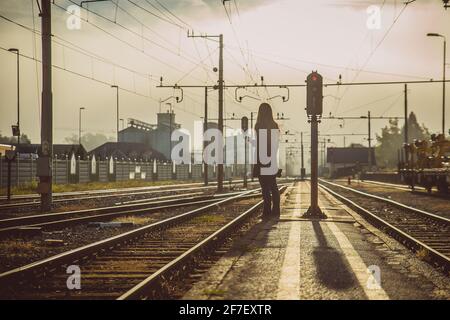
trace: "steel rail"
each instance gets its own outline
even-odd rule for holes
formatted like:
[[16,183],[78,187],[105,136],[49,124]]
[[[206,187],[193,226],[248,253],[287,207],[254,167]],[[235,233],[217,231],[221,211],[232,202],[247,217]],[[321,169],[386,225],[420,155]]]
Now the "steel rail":
[[[122,193],[113,193],[107,194],[93,195],[87,194],[87,196],[81,196],[66,198],[59,198],[52,201],[55,203],[59,203],[76,202],[92,200],[99,200],[107,198],[125,197],[145,195],[150,194],[170,192],[187,191],[192,190],[207,189],[208,187],[193,187],[189,188],[172,189],[162,190],[135,191],[133,191]],[[20,202],[8,203],[0,204],[0,210],[6,210],[14,208],[22,208],[26,206],[37,206],[41,203],[37,201],[31,201],[27,202]]]
[[370,198],[378,200],[383,202],[388,203],[398,208],[413,212],[418,214],[436,221],[447,225],[450,224],[450,219],[445,217],[412,207],[396,201],[379,196],[368,193],[362,191],[347,187],[334,183],[321,179],[319,178],[320,182],[344,189],[345,190]]
[[[364,180],[356,180],[356,182],[361,183],[372,184],[377,185],[384,186],[396,189],[408,191],[412,191],[410,187],[408,185],[404,184],[397,184],[378,181],[366,179]],[[425,190],[425,188],[415,186],[417,187],[414,188],[418,188],[422,190]]]
[[191,194],[165,196],[156,198],[142,199],[144,201],[134,202],[128,202],[112,206],[100,207],[76,210],[68,211],[64,211],[49,213],[37,214],[1,219],[0,224],[1,227],[8,227],[23,224],[30,224],[48,221],[55,219],[74,216],[77,215],[95,213],[107,213],[132,209],[145,208],[160,204],[182,203],[197,200],[205,200],[223,197],[229,195],[233,195],[238,193],[226,193],[218,195],[198,195],[202,193],[189,193]]
[[[196,182],[180,184],[172,184],[153,186],[147,186],[127,188],[117,188],[109,189],[89,190],[68,192],[54,193],[53,197],[55,198],[64,197],[81,196],[85,195],[89,196],[96,195],[116,196],[118,192],[123,192],[125,196],[129,193],[144,191],[142,192],[151,191],[171,191],[171,188],[176,187],[181,189],[178,190],[185,190],[187,187],[192,186],[192,189],[212,189],[217,182],[211,181],[208,186],[204,186],[204,182]],[[29,203],[35,203],[39,204],[39,195],[31,193],[31,194],[16,195],[12,195],[12,200],[35,199],[38,201]],[[244,181],[241,179],[231,181],[232,185],[241,184]],[[0,196],[0,200],[6,201],[6,196]],[[282,180],[289,180],[287,178]],[[15,204],[14,202],[9,204]],[[80,199],[85,199],[85,197]]]
[[450,269],[450,258],[447,256],[432,248],[425,243],[415,238],[409,234],[383,219],[349,199],[330,189],[322,184],[320,184],[320,188],[321,188],[335,197],[355,210],[375,226],[380,226],[390,234],[405,244],[414,251],[418,251],[422,249],[426,250],[430,255],[433,260],[443,267],[446,272]]
[[[55,203],[62,203],[77,202],[91,200],[100,200],[104,199],[121,197],[142,196],[149,194],[152,195],[156,193],[175,192],[182,192],[192,190],[204,190],[213,189],[213,186],[198,186],[194,187],[171,189],[162,189],[139,191],[130,190],[129,192],[113,193],[94,195],[89,193],[85,196],[81,196],[66,198],[60,198],[53,201]],[[8,203],[0,204],[0,209],[2,211],[14,208],[22,208],[28,206],[37,206],[41,203],[37,201],[32,201],[28,202],[20,202]]]
[[[172,189],[168,186],[167,188],[163,188],[153,189],[156,187],[138,187],[141,188],[153,188],[151,189],[146,189],[143,191],[138,189],[132,188],[129,192],[119,191],[123,193],[114,193],[114,191],[109,191],[110,189],[103,194],[95,195],[95,190],[91,191],[83,191],[79,196],[73,197],[71,196],[75,196],[71,194],[67,195],[71,198],[62,198],[66,196],[60,195],[61,199],[55,199],[52,203],[62,203],[77,202],[89,200],[99,200],[107,198],[126,197],[135,196],[137,195],[142,196],[146,194],[151,194],[169,192],[174,192],[192,190],[203,190],[214,189],[214,183],[212,183],[208,186],[203,186],[203,184],[198,182],[199,186],[186,188],[187,186],[194,185],[198,185],[197,184],[185,184],[185,188]],[[31,207],[37,206],[41,203],[38,201],[31,201],[27,202],[23,202],[5,203],[0,204],[0,211],[4,211],[10,209],[18,208]],[[242,182],[242,180],[237,180],[231,183],[234,185],[238,184]],[[36,195],[29,195],[29,197],[34,198]],[[258,184],[257,181],[248,184]],[[183,186],[183,184],[179,184],[178,186]],[[87,196],[80,196],[85,194]]]
[[[6,237],[22,232],[23,228],[39,227],[45,230],[53,230],[62,228],[77,224],[89,222],[101,222],[122,216],[147,214],[164,210],[173,209],[188,206],[193,206],[211,203],[223,198],[231,197],[233,195],[225,195],[223,196],[204,199],[183,199],[183,201],[177,202],[176,201],[160,205],[136,209],[92,215],[64,219],[33,224],[18,225],[1,229],[0,230],[0,239]],[[242,196],[242,199],[245,199],[260,196],[260,194],[256,193]]]
[[[165,185],[149,186],[122,188],[101,189],[95,190],[73,191],[66,192],[54,193],[53,197],[55,198],[69,196],[77,196],[97,194],[124,192],[146,191],[165,190],[175,187],[198,186],[202,187],[203,183],[199,182],[197,183],[170,184]],[[12,200],[17,199],[17,200],[34,198],[39,199],[39,194],[30,193],[32,194],[12,195]],[[6,200],[6,196],[0,196],[0,200]]]
[[429,197],[434,197],[440,199],[449,199],[449,194],[438,192],[440,191],[429,193],[426,188],[423,187],[419,185],[415,185],[413,191],[411,187],[411,186],[404,184],[397,184],[384,182],[380,181],[370,180],[356,180],[357,182],[369,184],[385,186],[391,188],[401,190],[409,191],[410,193]]

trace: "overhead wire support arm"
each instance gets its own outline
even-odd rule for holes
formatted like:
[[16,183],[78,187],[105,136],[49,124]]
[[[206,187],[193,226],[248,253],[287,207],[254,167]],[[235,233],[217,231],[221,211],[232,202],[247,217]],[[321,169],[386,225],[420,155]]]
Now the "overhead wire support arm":
[[286,86],[279,86],[280,89],[284,89],[283,88],[287,90],[287,97],[285,96],[279,95],[273,96],[269,98],[268,99],[268,100],[272,100],[279,97],[280,99],[281,97],[283,102],[288,102],[290,98],[290,91],[288,87]]
[[[171,98],[175,98],[175,99],[177,103],[181,103],[183,101],[184,97],[184,89],[176,84],[171,86],[164,86],[162,85],[163,81],[163,77],[160,77],[160,85],[156,87],[159,88],[171,88],[175,90],[179,90],[181,94],[179,95],[181,96],[173,95],[171,96],[162,102],[166,101]],[[202,88],[204,87],[206,86],[202,86]]]
[[245,86],[239,86],[235,88],[235,100],[240,103],[241,103],[244,98],[250,98],[259,101],[262,99],[258,98],[248,95],[238,96],[238,90],[241,89],[245,89]]

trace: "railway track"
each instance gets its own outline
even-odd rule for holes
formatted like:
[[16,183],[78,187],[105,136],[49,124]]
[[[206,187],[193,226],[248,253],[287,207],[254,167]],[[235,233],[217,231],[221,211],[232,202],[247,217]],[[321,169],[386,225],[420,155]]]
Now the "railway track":
[[[73,192],[56,194],[54,195],[53,204],[57,206],[64,205],[68,205],[82,203],[88,201],[110,201],[123,202],[128,200],[137,198],[145,200],[158,194],[175,193],[175,194],[180,193],[203,190],[204,192],[213,191],[216,187],[214,182],[211,182],[209,186],[204,186],[203,183],[195,183],[171,185],[146,187],[123,189],[96,190],[79,192]],[[31,195],[21,196],[8,203],[0,203],[0,212],[9,213],[19,209],[20,211],[37,209],[40,204],[39,195]],[[231,186],[235,186],[242,182],[238,180],[232,182]],[[249,182],[250,186],[259,184],[256,182]]]
[[[244,199],[255,190],[251,190],[212,203],[158,222],[45,259],[0,274],[0,298],[6,299],[148,299],[164,297],[170,289],[173,281],[189,273],[202,258],[211,254],[235,231],[248,219],[259,211],[263,201]],[[81,271],[81,290],[69,290],[67,285],[69,275],[66,268],[71,265],[78,265]],[[284,185],[280,191],[286,190]]]
[[[203,195],[200,193],[192,193],[181,195],[174,195],[161,197],[144,201],[130,201],[126,204],[114,206],[91,209],[87,209],[72,211],[34,215],[4,219],[0,219],[0,237],[5,237],[17,235],[26,235],[26,232],[35,232],[37,227],[43,230],[59,229],[76,224],[91,222],[100,222],[123,216],[144,214],[187,206],[207,204],[225,198],[241,194],[243,192],[233,192],[213,195]],[[244,197],[254,197],[257,190],[253,190]]]
[[[204,184],[200,182],[196,182],[194,183],[168,184],[167,185],[149,186],[123,188],[103,189],[95,190],[75,191],[67,192],[53,193],[54,200],[55,199],[67,197],[89,196],[96,195],[105,195],[123,193],[130,193],[141,191],[146,191],[165,190],[173,188],[200,187]],[[40,197],[38,194],[24,194],[20,195],[12,195],[12,201],[27,201],[32,200],[39,201]],[[6,202],[6,196],[0,196],[0,201]],[[210,182],[210,185],[214,185],[216,182]]]
[[412,207],[406,205],[395,201],[320,179],[320,186],[325,190],[352,208],[373,224],[382,229],[414,251],[425,260],[441,268],[447,273],[450,269],[450,219]]
[[[83,196],[78,196],[74,197],[70,196],[67,198],[64,196],[59,196],[54,199],[53,202],[54,205],[77,203],[85,201],[98,200],[105,200],[112,199],[114,202],[116,199],[120,203],[120,199],[138,198],[148,198],[148,196],[154,196],[158,194],[169,193],[177,193],[186,192],[194,190],[208,190],[214,187],[185,187],[187,188],[165,189],[161,190],[141,191],[133,191],[116,193],[96,195],[94,194],[87,194]],[[35,200],[37,201],[19,202],[0,204],[0,211],[5,211],[18,208],[21,209],[27,208],[38,207],[40,204],[39,200]]]
[[432,197],[443,199],[450,199],[450,195],[448,194],[438,192],[438,191],[429,193],[426,188],[418,186],[415,186],[413,191],[410,186],[406,185],[389,183],[377,181],[367,180],[355,180],[356,182],[364,184],[368,184],[377,185],[390,188],[392,189],[408,191],[414,194],[423,196]]

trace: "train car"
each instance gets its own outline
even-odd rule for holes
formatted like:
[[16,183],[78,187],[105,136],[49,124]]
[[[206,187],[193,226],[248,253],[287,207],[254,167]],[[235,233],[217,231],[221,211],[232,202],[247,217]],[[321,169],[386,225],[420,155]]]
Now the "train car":
[[403,182],[413,187],[419,185],[425,188],[430,192],[435,188],[442,193],[448,193],[450,184],[450,140],[445,138],[442,133],[437,135],[432,135],[430,141],[420,140],[416,140],[413,144],[404,144],[405,161],[399,164],[399,173]]

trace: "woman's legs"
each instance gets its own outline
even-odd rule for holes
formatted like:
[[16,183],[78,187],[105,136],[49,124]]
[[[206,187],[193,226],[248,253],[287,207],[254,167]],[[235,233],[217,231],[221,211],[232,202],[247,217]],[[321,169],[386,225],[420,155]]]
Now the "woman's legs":
[[270,188],[272,196],[272,204],[273,206],[271,211],[272,215],[277,216],[281,215],[280,214],[280,195],[275,176],[272,176],[271,182],[270,184]]
[[261,186],[263,199],[264,203],[263,208],[263,216],[267,217],[271,215],[271,184],[269,179],[269,176],[259,176],[258,178]]
[[276,216],[280,216],[280,196],[276,180],[276,176],[259,176],[259,181],[262,189],[262,193],[264,202],[264,207],[263,214],[266,216],[271,215]]

